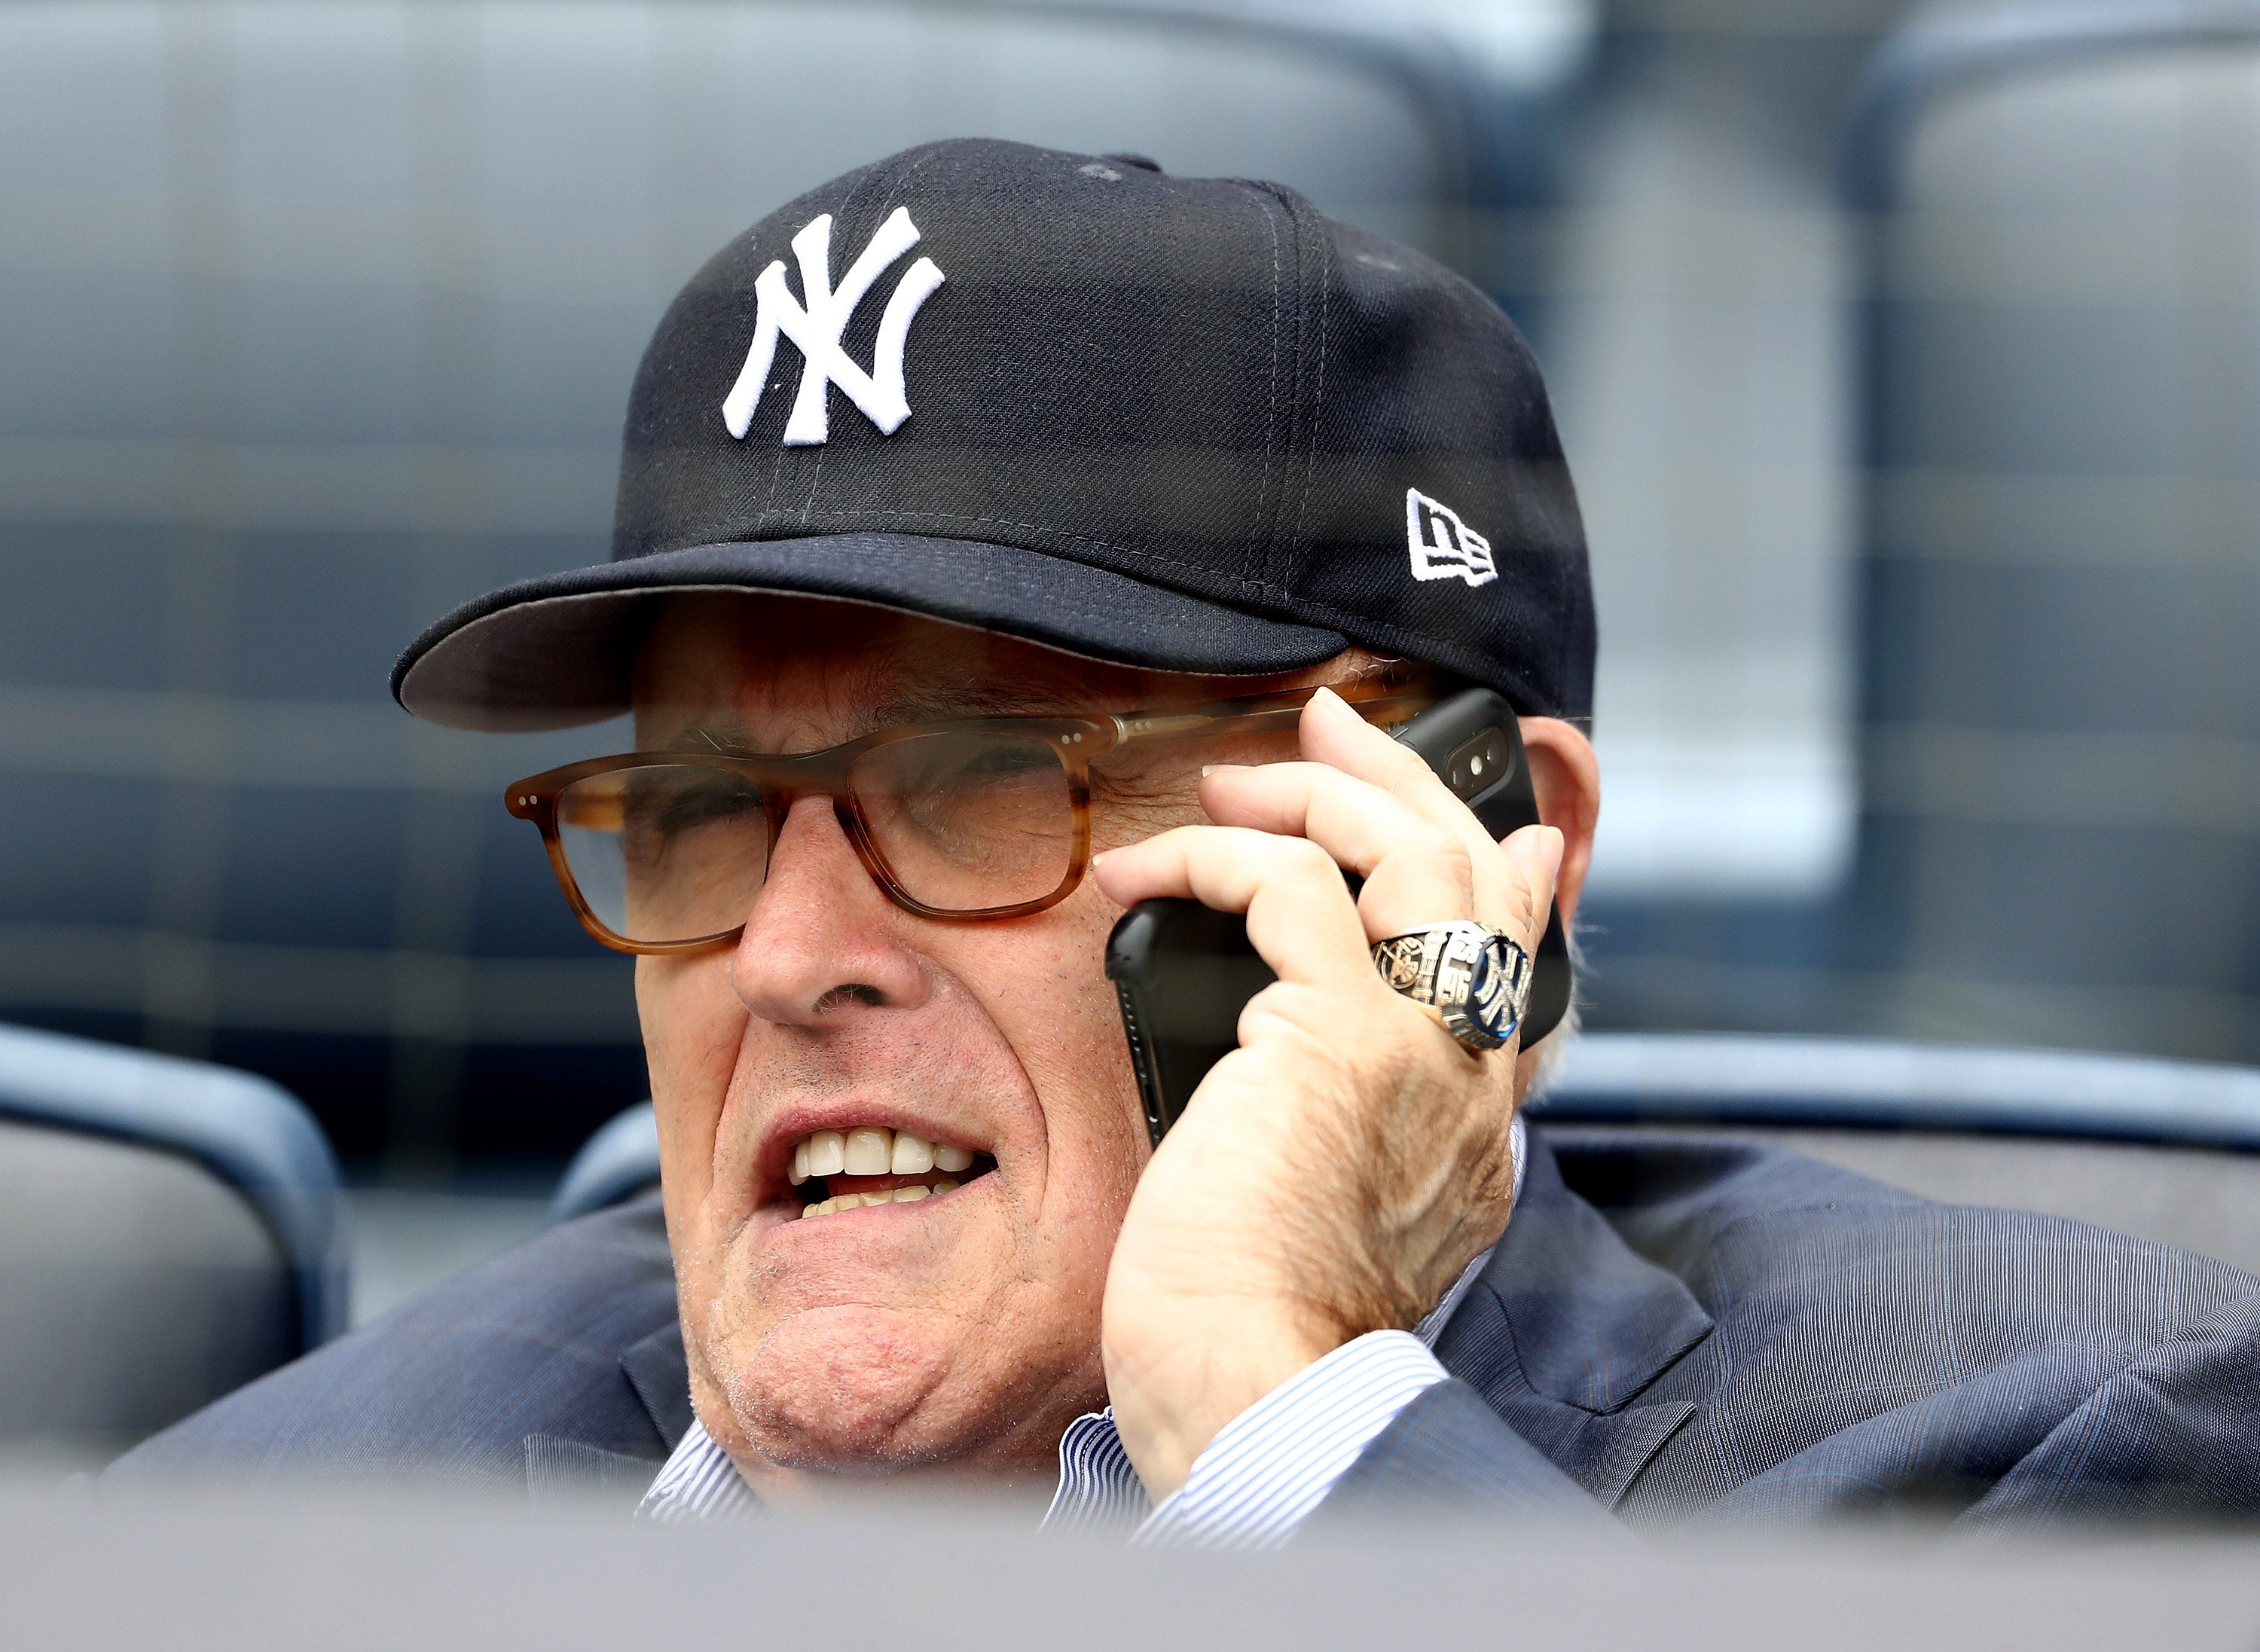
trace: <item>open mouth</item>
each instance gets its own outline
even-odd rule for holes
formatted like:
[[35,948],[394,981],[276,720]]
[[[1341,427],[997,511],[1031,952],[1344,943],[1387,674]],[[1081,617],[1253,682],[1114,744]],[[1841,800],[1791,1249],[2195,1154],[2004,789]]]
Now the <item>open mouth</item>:
[[972,1149],[932,1141],[910,1132],[869,1126],[818,1131],[795,1143],[789,1179],[803,1201],[801,1219],[884,1204],[914,1203],[948,1193],[996,1168],[993,1157]]

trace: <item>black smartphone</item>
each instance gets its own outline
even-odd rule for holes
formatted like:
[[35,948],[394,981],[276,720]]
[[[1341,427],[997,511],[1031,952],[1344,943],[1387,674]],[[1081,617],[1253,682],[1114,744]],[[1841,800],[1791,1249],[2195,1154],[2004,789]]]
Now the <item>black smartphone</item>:
[[[1237,1019],[1249,999],[1277,978],[1248,940],[1243,918],[1186,899],[1153,899],[1132,907],[1108,938],[1105,971],[1114,983],[1152,1141],[1157,1147],[1210,1069],[1238,1043]],[[1408,721],[1393,736],[1418,752],[1496,840],[1540,820],[1515,712],[1503,697],[1479,688],[1451,696]],[[1554,912],[1541,942],[1522,1026],[1521,1044],[1526,1049],[1550,1033],[1567,1012],[1574,983],[1558,912]]]

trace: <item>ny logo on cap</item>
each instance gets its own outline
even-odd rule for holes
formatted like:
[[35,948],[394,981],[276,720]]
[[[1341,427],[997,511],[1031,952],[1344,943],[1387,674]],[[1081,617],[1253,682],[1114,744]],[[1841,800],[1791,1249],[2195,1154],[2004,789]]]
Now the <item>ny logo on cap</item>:
[[929,258],[922,256],[899,279],[882,315],[871,372],[867,374],[848,357],[841,343],[849,319],[880,275],[921,238],[906,211],[899,207],[883,222],[834,291],[828,275],[832,215],[819,215],[793,238],[805,308],[786,286],[784,262],[776,260],[757,277],[755,333],[743,367],[722,408],[726,425],[733,438],[744,439],[760,402],[781,333],[797,346],[805,358],[798,390],[783,437],[784,446],[819,446],[828,439],[827,387],[836,383],[883,434],[891,435],[910,416],[904,378],[904,352],[911,320],[946,277]]
[[1453,510],[1414,490],[1407,490],[1406,504],[1408,542],[1412,574],[1420,582],[1458,577],[1470,587],[1477,587],[1498,578],[1490,540],[1465,525]]

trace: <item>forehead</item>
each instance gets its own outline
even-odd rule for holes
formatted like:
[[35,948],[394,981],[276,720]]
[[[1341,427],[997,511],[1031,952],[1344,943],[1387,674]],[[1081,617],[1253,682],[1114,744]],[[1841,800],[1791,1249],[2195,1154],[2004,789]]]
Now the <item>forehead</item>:
[[995,712],[1113,708],[1202,697],[1206,684],[1225,683],[1224,693],[1238,692],[1245,679],[1217,679],[1153,672],[1086,659],[994,633],[848,601],[697,591],[667,599],[639,649],[634,691],[639,717],[679,712],[698,717],[817,719],[868,725]]

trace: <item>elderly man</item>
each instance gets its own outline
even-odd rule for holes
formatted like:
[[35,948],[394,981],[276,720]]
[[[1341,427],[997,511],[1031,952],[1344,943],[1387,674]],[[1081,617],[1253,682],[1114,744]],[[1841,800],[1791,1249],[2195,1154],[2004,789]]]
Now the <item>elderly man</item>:
[[[395,691],[419,716],[490,730],[568,726],[633,709],[637,748],[521,782],[508,805],[540,826],[567,897],[597,940],[638,955],[637,988],[662,1142],[664,1232],[648,1203],[576,1222],[222,1402],[125,1458],[111,1477],[419,1466],[483,1481],[613,1480],[662,1520],[813,1505],[927,1483],[1048,1501],[1053,1521],[1217,1542],[1277,1542],[1311,1520],[1409,1504],[1546,1515],[1772,1516],[1912,1505],[1981,1520],[2250,1509],[2260,1279],[2061,1220],[1937,1206],[1787,1155],[1687,1141],[1546,1142],[1516,1118],[1541,1052],[1465,1037],[1373,967],[1378,942],[1456,922],[1534,951],[1550,905],[1574,912],[1599,803],[1589,715],[1594,628],[1577,512],[1536,369],[1504,316],[1462,281],[1269,185],[1169,178],[1147,161],[964,141],[912,150],[814,190],[723,249],[662,319],[631,396],[613,560],[497,592],[440,622],[403,657]],[[1160,1148],[1150,1149],[1101,948],[1124,905],[1166,895],[1236,912],[1277,976]],[[1500,843],[1381,725],[1467,683],[1514,703],[1543,820]],[[1269,723],[1222,720],[1256,697]]]

